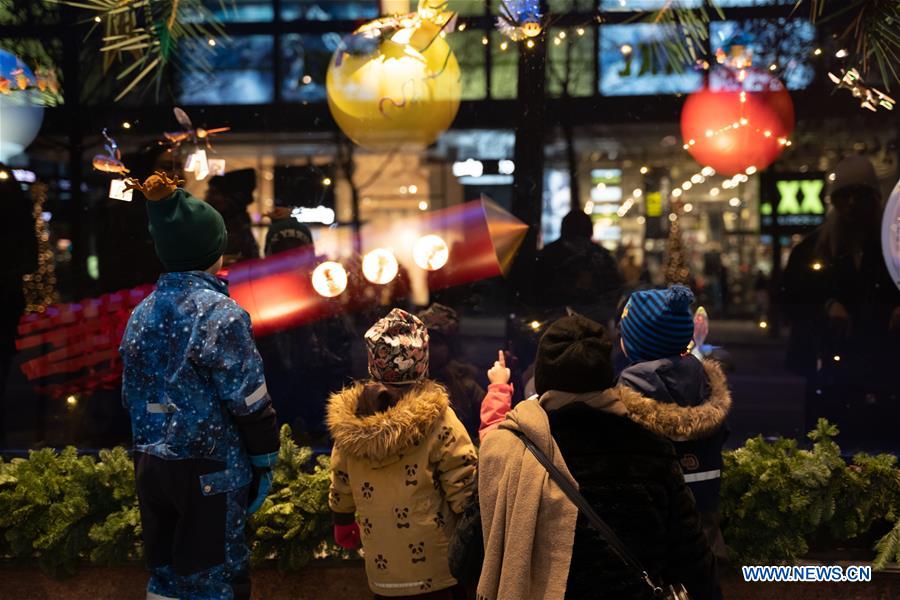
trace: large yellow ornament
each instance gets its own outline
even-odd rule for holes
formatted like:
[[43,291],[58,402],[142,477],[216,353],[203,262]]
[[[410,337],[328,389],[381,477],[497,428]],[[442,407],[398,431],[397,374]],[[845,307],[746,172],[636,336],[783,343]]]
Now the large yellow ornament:
[[413,13],[405,16],[382,18],[366,24],[344,40],[332,58],[326,80],[328,104],[332,114],[342,131],[356,143],[370,149],[422,148],[431,144],[450,126],[458,111],[461,89],[459,65],[453,52],[441,35],[442,27]]

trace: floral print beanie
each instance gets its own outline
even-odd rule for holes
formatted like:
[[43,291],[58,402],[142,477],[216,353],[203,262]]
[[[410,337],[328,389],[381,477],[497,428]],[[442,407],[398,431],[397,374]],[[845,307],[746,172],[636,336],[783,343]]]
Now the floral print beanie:
[[387,384],[406,384],[419,382],[428,375],[428,334],[426,326],[418,317],[400,309],[393,309],[387,316],[377,322],[364,336],[368,353],[368,367],[370,376],[375,380]]

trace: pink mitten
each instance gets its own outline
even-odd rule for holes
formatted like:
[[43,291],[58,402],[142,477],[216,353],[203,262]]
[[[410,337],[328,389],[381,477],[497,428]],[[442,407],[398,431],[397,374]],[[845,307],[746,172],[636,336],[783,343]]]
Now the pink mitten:
[[350,550],[357,549],[360,545],[360,532],[358,524],[354,523],[346,525],[334,525],[334,536],[336,543],[345,549]]

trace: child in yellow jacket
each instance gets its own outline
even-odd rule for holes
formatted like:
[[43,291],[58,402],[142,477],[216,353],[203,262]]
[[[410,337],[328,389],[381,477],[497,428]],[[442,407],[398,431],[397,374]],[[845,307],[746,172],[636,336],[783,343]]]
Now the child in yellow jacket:
[[477,454],[469,435],[449,405],[447,391],[428,378],[428,332],[421,320],[397,308],[365,333],[371,380],[357,383],[330,398],[326,420],[335,443],[332,453],[332,478],[329,502],[334,515],[336,542],[349,550],[362,543],[370,589],[379,597],[408,597],[444,590],[448,599],[461,593],[448,565],[448,545],[458,517],[475,493]]

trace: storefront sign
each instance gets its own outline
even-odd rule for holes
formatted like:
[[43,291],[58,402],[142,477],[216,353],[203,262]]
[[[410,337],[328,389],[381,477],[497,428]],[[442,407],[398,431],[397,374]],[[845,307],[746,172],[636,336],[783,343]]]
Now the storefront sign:
[[825,183],[823,173],[808,174],[780,174],[763,174],[761,181],[760,217],[762,227],[766,230],[775,226],[788,230],[804,230],[816,227],[823,222],[826,210],[823,198]]

